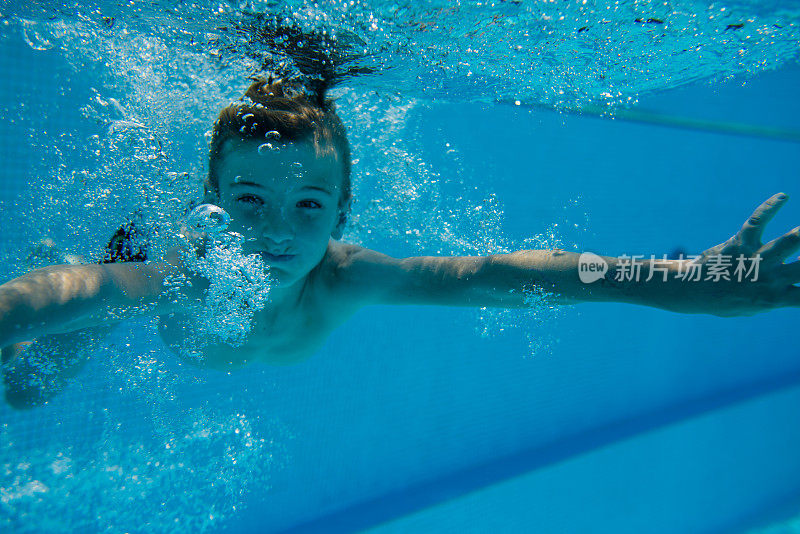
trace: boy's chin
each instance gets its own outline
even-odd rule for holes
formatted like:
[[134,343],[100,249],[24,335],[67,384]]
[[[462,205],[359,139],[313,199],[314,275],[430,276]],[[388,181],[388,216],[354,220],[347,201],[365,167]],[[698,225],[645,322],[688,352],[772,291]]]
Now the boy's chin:
[[269,270],[271,285],[276,288],[282,288],[289,287],[298,282],[303,276],[296,273],[291,273],[279,268],[270,267]]

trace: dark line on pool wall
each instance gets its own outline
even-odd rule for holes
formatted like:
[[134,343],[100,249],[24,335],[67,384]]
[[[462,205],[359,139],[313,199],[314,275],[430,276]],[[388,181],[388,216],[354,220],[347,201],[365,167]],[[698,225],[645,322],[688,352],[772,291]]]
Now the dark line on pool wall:
[[296,534],[317,533],[334,534],[358,532],[466,495],[485,488],[627,439],[744,402],[800,384],[800,369],[745,385],[734,386],[727,390],[660,409],[625,420],[612,423],[572,435],[545,446],[537,447],[485,462],[439,478],[363,501],[338,511],[327,514],[279,532],[283,534]]
[[705,533],[706,534],[755,534],[763,529],[774,534],[796,532],[796,530],[788,531],[772,529],[768,530],[772,526],[779,523],[794,522],[800,508],[800,492],[793,492],[772,502],[764,509],[746,515],[727,525]]
[[[521,104],[522,107],[535,108],[582,117],[621,121],[677,129],[743,137],[763,139],[796,143],[800,143],[800,130],[754,125],[741,123],[705,120],[646,111],[647,110],[602,107],[590,105],[578,110],[560,109],[545,105],[531,105]],[[502,101],[501,103],[518,106],[515,102]]]

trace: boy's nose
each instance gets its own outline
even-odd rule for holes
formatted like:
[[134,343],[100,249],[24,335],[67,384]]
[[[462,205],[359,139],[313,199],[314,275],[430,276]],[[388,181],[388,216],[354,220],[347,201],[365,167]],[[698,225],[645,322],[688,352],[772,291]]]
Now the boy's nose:
[[264,223],[262,227],[262,235],[273,243],[278,244],[288,241],[294,238],[294,232],[291,226],[287,222],[278,209],[274,212],[266,215]]

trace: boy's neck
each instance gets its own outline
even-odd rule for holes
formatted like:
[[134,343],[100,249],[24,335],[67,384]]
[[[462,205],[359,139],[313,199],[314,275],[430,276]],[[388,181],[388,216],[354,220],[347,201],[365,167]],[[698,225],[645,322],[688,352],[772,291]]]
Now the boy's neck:
[[276,307],[282,307],[296,303],[300,296],[307,281],[308,275],[306,275],[289,285],[284,285],[282,284],[273,286],[270,290],[269,297],[269,306]]

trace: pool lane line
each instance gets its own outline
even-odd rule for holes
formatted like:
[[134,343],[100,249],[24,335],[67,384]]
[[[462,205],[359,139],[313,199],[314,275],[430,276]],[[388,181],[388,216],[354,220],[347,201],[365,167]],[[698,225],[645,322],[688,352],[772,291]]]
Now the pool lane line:
[[[523,104],[522,107],[534,108],[566,114],[598,119],[613,120],[677,129],[743,137],[755,138],[796,143],[800,143],[800,130],[755,125],[740,123],[697,119],[654,112],[638,109],[615,108],[589,105],[579,109],[561,109],[553,106],[541,105],[527,105]],[[501,101],[502,103],[519,107],[515,102]]]
[[314,533],[339,534],[359,532],[465,496],[469,494],[626,440],[710,413],[800,385],[800,369],[743,385],[735,385],[728,389],[666,407],[567,436],[547,445],[535,447],[502,457],[493,459],[432,480],[422,482],[407,488],[364,500],[340,510],[326,514],[278,532],[282,534],[307,534]]
[[749,514],[730,523],[706,532],[703,534],[789,534],[797,530],[775,530],[775,525],[787,523],[795,524],[798,520],[798,512],[800,508],[800,492],[793,492],[773,501],[762,509]]

